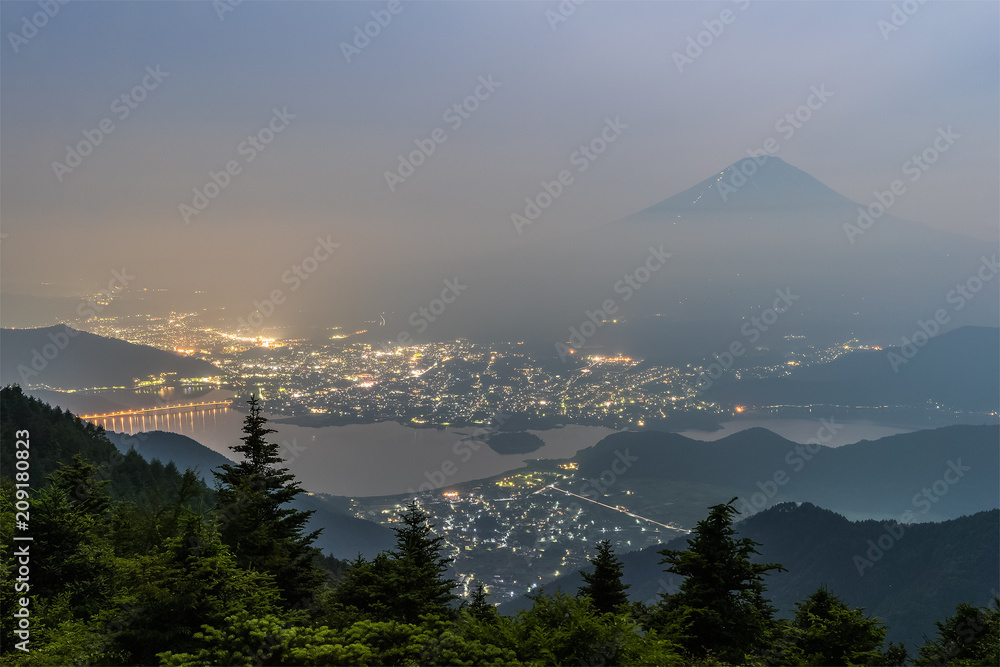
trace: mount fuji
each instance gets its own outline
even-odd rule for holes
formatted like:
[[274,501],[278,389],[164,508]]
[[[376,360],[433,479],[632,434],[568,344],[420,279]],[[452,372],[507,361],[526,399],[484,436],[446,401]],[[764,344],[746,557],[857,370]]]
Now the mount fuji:
[[[550,241],[526,233],[524,244],[482,257],[428,267],[428,276],[457,275],[469,289],[426,334],[439,339],[462,336],[474,339],[519,340],[553,349],[589,319],[596,329],[585,346],[611,353],[624,353],[674,363],[696,362],[738,340],[757,350],[775,349],[786,336],[806,336],[813,345],[826,345],[852,338],[885,345],[899,345],[901,337],[912,334],[919,321],[946,307],[951,316],[946,330],[968,325],[998,326],[998,280],[983,280],[981,291],[953,312],[945,296],[974,277],[997,252],[991,243],[896,218],[885,209],[865,220],[869,206],[854,202],[783,160],[772,156],[765,159],[745,158],[664,200],[599,227]],[[427,298],[411,291],[411,285],[383,285],[377,299],[391,292],[399,309],[387,332],[408,328],[404,317]],[[776,320],[748,337],[745,326],[772,305],[778,293],[795,295],[794,304]],[[666,252],[671,257],[661,265],[645,262]],[[636,288],[623,288],[623,280],[642,278]]]

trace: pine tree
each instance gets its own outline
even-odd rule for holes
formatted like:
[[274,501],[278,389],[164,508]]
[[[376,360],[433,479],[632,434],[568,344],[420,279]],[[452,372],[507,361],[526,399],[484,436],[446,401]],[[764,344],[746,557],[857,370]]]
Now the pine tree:
[[262,572],[240,567],[212,524],[204,525],[200,516],[190,515],[182,519],[178,537],[165,540],[157,554],[129,561],[125,566],[127,575],[132,582],[135,604],[129,621],[123,624],[116,641],[132,658],[131,664],[158,664],[156,653],[166,650],[181,651],[193,648],[197,643],[194,635],[206,625],[222,625],[228,617],[246,611],[257,617],[277,612],[278,595],[272,577]]
[[427,515],[412,501],[400,515],[400,525],[394,528],[396,535],[396,548],[389,552],[394,560],[392,571],[396,593],[396,608],[403,622],[417,623],[421,614],[432,614],[449,615],[450,604],[457,599],[453,592],[456,582],[443,576],[452,559],[441,555],[444,540],[442,536],[432,536],[432,526],[427,520]]
[[305,600],[324,579],[323,572],[315,565],[316,551],[310,546],[321,531],[305,534],[305,525],[313,512],[286,507],[303,489],[286,467],[279,467],[285,461],[279,454],[279,445],[267,441],[266,436],[275,430],[266,427],[267,419],[261,415],[261,408],[256,396],[249,399],[250,413],[244,420],[242,444],[230,448],[244,457],[240,463],[223,465],[213,472],[220,484],[218,492],[222,540],[230,547],[240,567],[250,567],[273,575],[286,605],[292,606]]
[[887,628],[875,618],[866,617],[863,609],[852,609],[825,587],[821,587],[804,601],[796,603],[796,612],[791,624],[796,637],[794,644],[789,653],[796,656],[795,664],[808,664],[825,665],[884,664],[881,649]]
[[590,596],[595,609],[600,613],[613,613],[628,602],[628,597],[625,592],[630,586],[622,583],[622,562],[614,553],[609,540],[603,540],[596,545],[597,555],[592,561],[594,568],[592,573],[581,570],[581,575],[586,583],[578,589],[579,596]]
[[733,516],[739,513],[732,504],[738,499],[734,498],[728,503],[712,506],[708,517],[697,524],[688,542],[689,549],[683,551],[664,549],[659,552],[664,557],[661,563],[670,564],[666,571],[685,577],[677,594],[664,597],[663,606],[668,618],[681,621],[688,628],[687,635],[681,642],[693,656],[705,656],[710,649],[715,656],[724,661],[738,663],[743,662],[745,654],[760,651],[768,646],[773,630],[774,607],[765,599],[763,577],[773,570],[784,571],[778,563],[755,564],[750,559],[759,544],[748,538],[734,538]]
[[396,598],[397,592],[394,587],[394,561],[383,551],[369,561],[360,554],[354,559],[347,562],[342,579],[336,585],[323,621],[327,624],[341,626],[368,619],[376,622],[397,621],[401,619],[396,607]]
[[1000,664],[1000,594],[993,597],[993,607],[980,607],[967,603],[958,604],[954,614],[945,620],[936,622],[937,634],[933,639],[925,638],[925,644],[919,648],[919,656],[914,664],[919,666],[928,665],[993,665]]
[[496,621],[498,618],[498,613],[496,607],[492,604],[488,602],[484,584],[480,581],[477,586],[472,592],[469,604],[467,608],[470,614],[478,620],[487,623]]

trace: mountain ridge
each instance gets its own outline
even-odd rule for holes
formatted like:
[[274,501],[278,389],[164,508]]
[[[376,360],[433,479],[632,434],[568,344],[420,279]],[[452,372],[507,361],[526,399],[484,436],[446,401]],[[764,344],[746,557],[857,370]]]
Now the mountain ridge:
[[65,324],[31,329],[0,329],[0,384],[18,383],[26,387],[44,385],[49,388],[74,389],[93,387],[123,386],[131,387],[134,379],[162,373],[176,373],[182,377],[214,377],[220,374],[219,370],[209,362],[193,357],[184,357],[173,352],[77,330]]
[[[713,442],[696,441],[679,434],[650,431],[616,433],[577,453],[572,460],[579,465],[579,479],[597,481],[621,452],[635,463],[615,476],[615,484],[625,488],[634,483],[692,482],[727,489],[740,498],[739,508],[755,512],[784,501],[812,502],[852,519],[909,517],[918,521],[942,520],[997,507],[1000,488],[995,472],[1000,466],[1000,425],[952,426],[904,433],[833,448],[821,444],[819,433],[822,422],[817,422],[817,437],[811,443],[796,443],[764,429],[748,429]],[[849,427],[827,419],[828,428],[840,430]]]
[[[936,523],[906,524],[896,522],[854,521],[821,506],[806,502],[779,504],[734,524],[740,537],[748,537],[761,544],[753,562],[780,562],[788,571],[766,577],[767,595],[778,608],[781,616],[789,616],[795,604],[825,584],[851,607],[862,606],[889,626],[889,640],[906,642],[911,650],[921,644],[921,635],[933,636],[934,622],[950,615],[959,601],[988,605],[998,584],[997,572],[1000,567],[1000,534],[996,529],[1000,510],[982,511]],[[654,605],[662,593],[675,593],[681,578],[665,572],[658,553],[661,548],[687,549],[687,537],[678,537],[662,545],[620,554],[630,599]],[[547,592],[560,590],[574,594],[583,581],[578,571],[561,576],[545,586]],[[525,597],[501,605],[501,613],[511,613],[525,606]],[[879,539],[889,547],[878,548]]]

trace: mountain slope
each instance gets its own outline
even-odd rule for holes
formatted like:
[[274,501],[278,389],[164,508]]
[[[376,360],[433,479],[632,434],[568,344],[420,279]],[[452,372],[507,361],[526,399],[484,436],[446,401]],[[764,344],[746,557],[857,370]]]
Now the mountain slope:
[[163,373],[176,373],[179,378],[213,377],[221,374],[217,368],[205,361],[146,346],[99,336],[62,325],[36,329],[0,329],[0,383],[18,383],[26,387],[43,385],[51,388],[74,389],[93,387],[132,386],[135,379]]
[[[615,487],[626,487],[632,480],[666,484],[672,481],[703,483],[725,487],[741,498],[740,507],[755,510],[783,501],[808,501],[854,518],[901,518],[908,512],[914,521],[943,520],[997,507],[1000,485],[995,472],[1000,468],[1000,426],[953,426],[885,437],[873,442],[863,441],[835,448],[794,443],[762,428],[748,429],[713,442],[696,441],[677,434],[653,432],[626,432],[613,434],[575,455],[581,479],[599,479],[622,451],[635,462],[615,477]],[[832,428],[850,428],[833,422]]]
[[217,466],[233,462],[230,459],[202,445],[195,440],[182,434],[160,431],[140,432],[133,435],[114,432],[106,432],[107,437],[121,453],[125,453],[132,447],[145,459],[149,461],[157,459],[163,462],[173,461],[179,469],[194,469],[202,479],[212,487],[214,480],[211,470]]
[[[52,407],[26,394],[17,385],[0,388],[0,440],[4,445],[0,450],[0,473],[4,478],[13,480],[18,470],[15,466],[15,441],[26,439],[17,433],[27,432],[27,450],[19,446],[16,451],[30,451],[29,481],[31,488],[36,490],[46,486],[48,477],[63,464],[69,464],[77,454],[96,467],[99,480],[108,480],[108,492],[112,498],[151,502],[162,506],[174,501],[182,484],[181,467],[165,462],[147,461],[134,452],[122,455],[108,439],[103,430],[80,420],[70,412]],[[200,511],[214,502],[214,493],[205,485],[199,482],[191,501]]]
[[[751,348],[771,348],[787,334],[805,335],[811,345],[825,346],[858,336],[887,345],[897,341],[941,308],[951,308],[944,295],[975,276],[996,252],[995,245],[894,217],[892,208],[866,222],[870,201],[852,202],[796,168],[772,157],[724,202],[715,184],[731,179],[748,161],[742,160],[679,194],[597,227],[556,235],[545,226],[552,206],[528,227],[511,230],[514,245],[479,256],[414,267],[408,284],[379,284],[378,278],[364,286],[363,302],[385,304],[387,337],[412,329],[406,317],[433,297],[445,275],[469,287],[423,335],[443,339],[460,336],[497,340],[522,340],[554,354],[556,342],[567,341],[571,331],[610,302],[615,323],[602,323],[586,342],[591,348],[674,363],[698,363],[738,341]],[[1000,280],[983,280],[981,291],[952,314],[945,330],[967,325],[996,326],[1000,318]],[[774,302],[776,290],[788,290],[797,297],[792,307],[750,339],[741,329]],[[651,260],[654,252],[671,253],[665,262]],[[639,287],[626,289],[626,277]]]
[[825,185],[807,173],[773,156],[742,159],[694,186],[625,219],[629,221],[661,217],[669,213],[685,211],[763,210],[827,207],[852,205],[851,201]]
[[[794,605],[824,584],[851,606],[862,606],[889,626],[889,640],[906,642],[912,650],[924,634],[933,635],[935,621],[948,617],[960,601],[988,605],[992,593],[1000,583],[1000,511],[993,510],[938,523],[904,525],[871,521],[851,522],[839,515],[808,503],[797,505],[788,502],[737,523],[739,535],[761,543],[755,562],[780,562],[788,571],[767,576],[768,595],[784,617],[794,610]],[[623,582],[630,584],[630,599],[654,604],[663,592],[675,592],[681,578],[663,571],[657,546],[620,556],[624,564]],[[561,577],[546,586],[546,591],[561,590],[574,593],[583,582],[578,572]],[[505,614],[526,606],[524,597],[500,607]],[[672,549],[685,549],[687,538],[679,538],[663,545]],[[887,549],[878,548],[880,538]]]
[[1000,403],[1000,382],[995,371],[1000,365],[1000,328],[963,327],[931,338],[924,346],[908,348],[894,347],[877,351],[861,350],[842,355],[828,363],[804,368],[784,377],[717,382],[705,394],[706,398],[728,404],[752,406],[823,404],[865,406],[925,406],[929,401],[956,411],[996,412]]

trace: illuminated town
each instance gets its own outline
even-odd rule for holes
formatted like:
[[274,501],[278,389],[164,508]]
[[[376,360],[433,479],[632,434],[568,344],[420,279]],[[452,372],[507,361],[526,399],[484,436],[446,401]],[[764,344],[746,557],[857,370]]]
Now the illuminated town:
[[[321,340],[281,338],[278,331],[253,335],[200,324],[197,314],[174,313],[166,317],[100,318],[78,326],[93,333],[203,358],[219,368],[219,383],[240,392],[257,394],[267,402],[269,413],[326,425],[395,421],[417,427],[449,427],[487,424],[497,414],[517,415],[522,428],[545,428],[560,424],[592,425],[613,428],[650,428],[667,424],[683,428],[707,426],[743,410],[742,406],[720,406],[703,396],[698,383],[711,368],[702,365],[664,366],[625,356],[607,356],[577,349],[562,362],[554,352],[548,359],[538,358],[518,342],[486,344],[462,340],[402,345],[366,339],[364,328],[330,327]],[[802,342],[781,361],[732,369],[733,378],[782,376],[799,366],[827,362],[850,350],[869,349],[855,340],[829,348],[815,349]],[[163,378],[142,378],[136,384],[146,388],[168,381]]]
[[[569,424],[599,426],[618,430],[716,428],[721,421],[757,414],[806,409],[810,406],[769,406],[719,405],[698,383],[714,373],[717,358],[683,366],[668,366],[617,354],[600,354],[597,349],[575,349],[562,360],[554,350],[546,358],[519,342],[482,343],[464,339],[399,345],[371,333],[378,323],[328,328],[308,339],[290,337],[279,328],[248,332],[209,323],[197,313],[172,313],[168,316],[101,317],[73,325],[82,330],[203,359],[218,368],[218,377],[180,378],[171,374],[135,379],[134,391],[154,396],[170,387],[184,389],[171,397],[197,402],[212,389],[228,389],[228,396],[255,393],[263,398],[271,415],[299,425],[328,426],[394,421],[415,428],[484,427],[487,434],[502,424],[507,431],[542,430]],[[663,543],[687,533],[699,519],[700,508],[711,502],[713,490],[697,484],[656,485],[636,479],[603,485],[580,476],[576,461],[530,459],[526,467],[491,478],[439,486],[429,491],[397,495],[343,498],[316,493],[360,518],[391,527],[408,502],[415,500],[428,515],[452,560],[451,572],[467,593],[481,580],[497,602],[514,599],[562,575],[585,567],[597,541],[609,539],[620,554]],[[853,339],[830,347],[814,347],[802,336],[784,336],[783,352],[756,348],[725,374],[732,379],[781,377],[805,366],[827,363],[848,352],[875,348]],[[131,411],[127,427],[123,415],[102,415],[96,422],[113,429],[159,428],[158,413],[168,411],[160,405]],[[210,397],[216,407],[220,391]]]
[[[352,498],[350,507],[355,516],[391,526],[406,503],[415,498],[445,540],[446,554],[454,559],[451,570],[467,591],[482,579],[496,602],[510,600],[539,587],[562,574],[574,572],[585,567],[597,541],[609,539],[620,553],[663,543],[688,532],[682,525],[694,525],[697,517],[674,513],[678,522],[661,523],[656,517],[682,493],[694,492],[682,486],[653,493],[639,482],[613,484],[597,493],[575,475],[576,464],[538,461],[528,468],[486,480],[453,485],[438,491],[405,496]],[[640,484],[644,490],[642,496],[635,492]],[[633,509],[624,503],[642,503]]]

